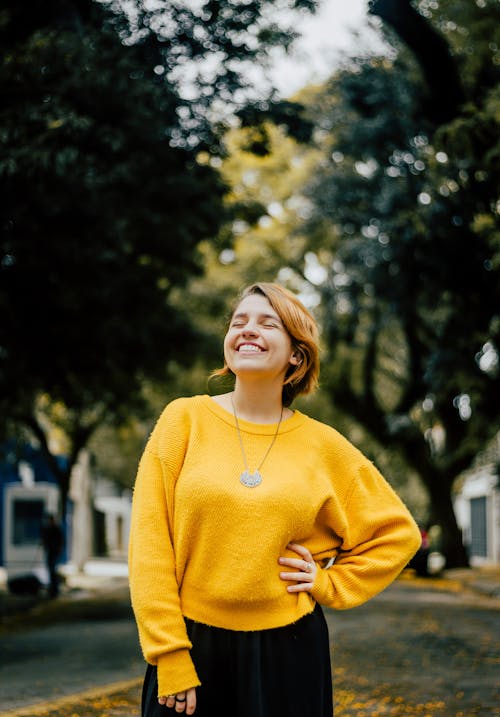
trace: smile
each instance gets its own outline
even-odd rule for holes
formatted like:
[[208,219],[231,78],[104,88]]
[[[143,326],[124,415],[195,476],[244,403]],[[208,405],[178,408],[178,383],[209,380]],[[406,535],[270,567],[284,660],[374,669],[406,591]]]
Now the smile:
[[237,349],[239,353],[240,352],[244,351],[245,352],[261,352],[262,350],[260,347],[254,344],[241,344]]

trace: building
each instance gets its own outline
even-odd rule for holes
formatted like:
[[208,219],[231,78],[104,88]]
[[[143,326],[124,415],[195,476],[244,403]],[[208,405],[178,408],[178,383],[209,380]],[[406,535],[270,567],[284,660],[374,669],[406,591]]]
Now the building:
[[500,432],[496,438],[478,458],[473,468],[462,475],[458,482],[458,490],[453,501],[458,524],[462,531],[464,544],[468,550],[471,566],[500,565]]
[[[40,542],[40,535],[44,516],[48,514],[58,515],[59,509],[59,492],[56,479],[42,453],[27,443],[19,448],[13,443],[4,445],[0,461],[0,566],[4,568],[10,577],[30,572],[36,574],[43,583],[47,580],[43,552]],[[63,559],[67,556],[66,550]]]
[[[0,459],[0,568],[8,578],[26,574],[35,574],[43,583],[47,583],[47,575],[40,540],[41,525],[46,514],[60,514],[59,491],[56,479],[41,451],[28,444],[18,448],[14,444],[5,446]],[[131,491],[97,475],[88,452],[82,451],[71,475],[66,523],[63,527],[65,538],[65,549],[62,559],[62,572],[84,572],[87,561],[96,556],[126,560],[131,508]]]

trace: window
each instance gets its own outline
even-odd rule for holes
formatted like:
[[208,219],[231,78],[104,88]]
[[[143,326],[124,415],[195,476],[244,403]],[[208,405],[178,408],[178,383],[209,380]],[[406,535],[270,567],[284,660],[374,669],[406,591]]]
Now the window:
[[471,556],[487,557],[487,500],[485,496],[474,498],[470,500],[471,510]]
[[45,502],[40,499],[18,499],[13,501],[12,544],[16,546],[31,545],[35,545],[39,543],[40,539],[40,534],[45,508]]

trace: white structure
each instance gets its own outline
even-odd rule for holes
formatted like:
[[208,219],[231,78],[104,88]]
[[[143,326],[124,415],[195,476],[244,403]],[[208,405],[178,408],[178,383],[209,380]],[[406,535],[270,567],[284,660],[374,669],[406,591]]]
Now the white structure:
[[97,531],[97,523],[102,524],[105,555],[110,558],[126,560],[130,527],[131,503],[132,491],[123,488],[111,481],[93,474],[90,455],[85,450],[80,453],[79,459],[71,474],[70,494],[73,504],[71,554],[70,560],[74,568],[79,572],[83,571],[85,564],[95,554]]
[[73,507],[71,523],[71,547],[69,553],[69,561],[77,572],[83,572],[85,564],[93,554],[94,536],[93,505],[93,483],[89,453],[84,450],[79,453],[78,460],[71,471],[69,496],[73,503]]
[[[0,465],[0,583],[19,575],[35,574],[44,585],[48,579],[40,530],[46,514],[60,515],[60,493],[50,469],[38,450],[27,445],[22,460],[12,451]],[[83,573],[91,560],[97,557],[101,562],[111,557],[109,562],[126,564],[131,510],[131,491],[97,475],[94,469],[91,456],[87,450],[82,450],[71,474],[66,528],[65,563],[60,565],[61,572],[66,574]]]
[[481,457],[477,467],[462,476],[460,489],[455,498],[454,505],[458,524],[462,531],[464,543],[468,549],[471,565],[500,565],[500,478],[498,474],[500,457],[500,433],[497,438]]
[[128,543],[130,528],[131,506],[132,494],[130,490],[121,488],[111,481],[104,479],[97,479],[94,496],[94,505],[97,510],[104,514],[104,531],[108,557],[118,559],[127,559]]
[[[22,480],[18,483],[10,483],[5,486],[4,493],[3,514],[1,523],[3,532],[3,544],[4,548],[3,563],[8,570],[9,578],[20,574],[33,573],[43,582],[47,582],[47,573],[44,560],[44,555],[40,540],[39,527],[45,513],[57,514],[59,495],[57,486],[49,482],[26,480],[29,471],[20,465],[19,470]],[[30,468],[29,464],[24,465]]]

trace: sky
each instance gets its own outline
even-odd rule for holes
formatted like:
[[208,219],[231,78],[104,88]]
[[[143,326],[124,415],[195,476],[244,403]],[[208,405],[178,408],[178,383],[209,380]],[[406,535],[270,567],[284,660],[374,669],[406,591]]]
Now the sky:
[[[297,30],[303,35],[295,44],[293,56],[274,58],[274,68],[271,75],[278,90],[285,96],[312,82],[324,79],[340,64],[345,54],[364,54],[382,49],[382,42],[376,31],[369,27],[368,0],[323,0],[317,13],[302,20]],[[355,32],[359,33],[359,38],[355,38]]]
[[[259,96],[259,89],[269,89],[271,84],[283,98],[288,98],[307,85],[322,82],[338,68],[347,57],[368,55],[388,51],[376,29],[377,18],[368,15],[368,0],[318,0],[318,9],[315,14],[286,11],[278,7],[275,17],[270,16],[282,29],[290,25],[299,35],[288,54],[281,48],[272,49],[268,57],[270,67],[264,69],[262,64],[248,63],[242,71]],[[204,59],[203,63],[190,66],[184,64],[171,74],[173,78],[180,80],[183,95],[187,100],[196,97],[198,91],[194,80],[200,71],[206,81],[221,59],[215,55]],[[183,0],[196,9],[203,0]],[[252,92],[239,100],[247,101]]]

